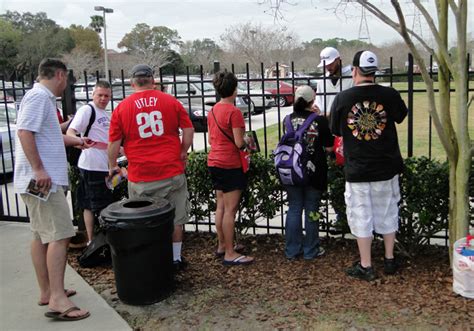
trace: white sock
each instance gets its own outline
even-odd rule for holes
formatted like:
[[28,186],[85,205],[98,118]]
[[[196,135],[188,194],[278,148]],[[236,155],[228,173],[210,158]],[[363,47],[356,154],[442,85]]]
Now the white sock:
[[181,261],[181,254],[182,242],[173,242],[173,261]]

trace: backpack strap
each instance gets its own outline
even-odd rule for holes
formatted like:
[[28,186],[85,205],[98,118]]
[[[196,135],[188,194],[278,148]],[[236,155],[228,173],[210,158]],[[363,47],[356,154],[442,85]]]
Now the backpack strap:
[[[84,135],[86,138],[95,120],[96,115],[95,112],[95,108],[90,104],[87,105],[91,108],[91,114],[88,125],[84,134]],[[72,122],[72,120],[70,120],[66,128],[66,130],[68,129]]]
[[284,122],[285,130],[288,134],[288,132],[293,132],[294,130],[293,126],[291,122],[291,117],[292,116],[288,115],[284,118]]
[[92,126],[95,120],[96,114],[95,109],[91,104],[87,104],[90,106],[91,110],[91,114],[87,128],[84,134],[85,137],[87,137]]
[[311,113],[306,119],[303,123],[298,129],[295,134],[296,139],[298,140],[307,130],[311,124],[317,117],[318,115],[315,113]]

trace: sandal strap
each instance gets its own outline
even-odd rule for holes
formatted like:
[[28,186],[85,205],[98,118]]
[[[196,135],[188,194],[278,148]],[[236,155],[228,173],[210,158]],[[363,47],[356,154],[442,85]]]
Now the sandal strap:
[[65,317],[71,312],[80,310],[81,309],[75,306],[74,306],[62,312],[59,316],[61,317]]
[[238,262],[242,260],[242,259],[246,259],[247,257],[246,255],[242,255],[233,260],[233,262]]

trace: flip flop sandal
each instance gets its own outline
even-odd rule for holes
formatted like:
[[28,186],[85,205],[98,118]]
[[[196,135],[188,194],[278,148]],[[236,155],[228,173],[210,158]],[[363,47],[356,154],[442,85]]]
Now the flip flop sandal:
[[242,261],[242,260],[247,258],[247,256],[246,255],[242,255],[232,260],[223,260],[223,265],[227,266],[242,265],[246,265],[250,264],[254,262],[254,260],[252,260]]
[[[240,244],[236,244],[234,247],[234,251],[236,251],[238,253],[242,253],[245,249],[246,247],[244,245]],[[225,255],[225,251],[221,252],[218,252],[216,249],[215,253],[215,257],[218,258],[223,258]]]
[[[78,293],[74,290],[68,289],[64,289],[65,292],[67,297],[70,297],[75,295]],[[49,304],[49,302],[43,302],[39,301],[38,304],[40,306],[45,306]]]
[[72,307],[62,312],[53,311],[49,311],[44,314],[46,317],[64,321],[74,321],[84,319],[90,316],[90,314],[88,311],[86,314],[78,316],[68,316],[68,314],[74,311],[78,311],[81,309],[77,307]]

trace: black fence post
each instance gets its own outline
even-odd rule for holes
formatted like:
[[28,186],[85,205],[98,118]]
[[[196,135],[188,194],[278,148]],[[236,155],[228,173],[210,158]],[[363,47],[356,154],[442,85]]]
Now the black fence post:
[[[215,74],[216,73],[220,71],[220,62],[218,61],[214,61],[213,73]],[[216,92],[216,103],[220,101],[220,97]]]
[[408,137],[407,142],[408,144],[407,149],[408,153],[408,157],[413,157],[413,113],[414,109],[413,105],[414,95],[413,97],[414,89],[414,76],[413,67],[414,63],[412,54],[409,52],[408,59],[408,78],[407,76],[408,83]]
[[65,121],[67,120],[68,116],[68,115],[75,114],[76,110],[76,103],[74,89],[74,81],[75,81],[72,70],[70,70],[68,74],[67,86],[63,93],[62,99],[63,117]]

